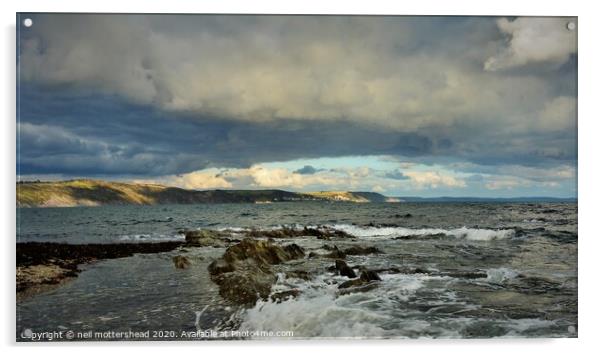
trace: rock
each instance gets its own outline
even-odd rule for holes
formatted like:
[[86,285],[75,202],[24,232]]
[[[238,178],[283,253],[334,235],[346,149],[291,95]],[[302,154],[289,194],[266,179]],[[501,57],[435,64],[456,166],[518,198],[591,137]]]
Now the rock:
[[346,254],[335,246],[334,246],[333,250],[329,253],[323,256],[327,258],[340,259],[344,259],[346,258]]
[[18,266],[16,270],[16,288],[17,292],[23,291],[30,287],[46,284],[47,285],[59,284],[64,279],[68,277],[76,277],[79,270],[66,269],[56,265],[33,265],[29,266]]
[[229,247],[222,257],[212,262],[208,268],[212,281],[219,285],[221,297],[242,305],[254,305],[259,298],[266,299],[270,294],[272,285],[277,281],[277,276],[270,270],[272,265],[303,257],[305,254],[303,249],[295,244],[282,246],[263,240],[244,239],[239,243]]
[[459,271],[457,272],[451,272],[443,273],[443,275],[448,276],[454,278],[474,279],[487,278],[488,276],[489,275],[485,272],[478,272],[480,271],[472,272],[468,271],[462,272],[463,271]]
[[338,291],[339,296],[340,295],[344,295],[352,293],[363,292],[367,292],[374,289],[378,287],[378,283],[376,282],[369,282],[369,283],[358,285],[354,287],[344,288]]
[[176,268],[179,269],[186,269],[190,267],[190,262],[188,258],[184,256],[178,255],[176,257],[175,255],[172,259]]
[[338,286],[339,289],[343,289],[353,287],[357,287],[364,286],[376,281],[381,281],[381,279],[376,272],[369,270],[364,270],[360,272],[360,277],[356,279],[347,281],[342,283]]
[[276,239],[300,237],[313,236],[319,239],[329,240],[331,238],[355,238],[345,232],[327,228],[311,228],[305,227],[302,229],[285,228],[270,230],[254,230],[247,232],[247,237],[254,238],[271,238]]
[[319,254],[318,254],[314,252],[310,252],[308,255],[309,260],[310,259],[314,258],[319,257]]
[[430,239],[433,240],[444,239],[448,236],[444,233],[435,233],[433,234],[422,234],[410,235],[394,237],[393,240],[402,240],[421,239],[426,240]]
[[210,275],[218,275],[224,273],[231,272],[235,270],[233,265],[230,263],[221,258],[216,260],[209,264],[208,269]]
[[354,246],[344,250],[345,255],[362,255],[375,254],[379,254],[383,253],[382,251],[375,247],[366,247]]
[[259,264],[272,265],[299,258],[304,256],[304,252],[302,248],[295,244],[292,244],[282,247],[276,244],[266,241],[249,239],[248,238],[228,248],[222,257],[225,260],[230,263],[243,260],[250,258],[254,259]]
[[219,293],[223,298],[241,305],[246,305],[250,306],[254,305],[259,298],[266,299],[270,294],[272,285],[277,281],[277,276],[272,273],[269,269],[265,270],[251,263],[248,263],[244,266],[238,265],[238,268],[231,272],[216,275],[211,278],[215,283],[219,285]]
[[212,230],[195,230],[191,231],[185,231],[185,239],[187,244],[192,246],[203,247],[224,247],[226,244],[226,240],[229,234],[223,232]]
[[378,273],[372,270],[362,270],[360,274],[360,279],[367,281],[379,281],[383,280],[379,277]]
[[17,293],[35,294],[40,285],[57,285],[67,280],[77,276],[79,272],[78,265],[93,262],[98,260],[128,257],[138,253],[142,254],[167,252],[177,249],[184,245],[181,241],[172,241],[168,242],[146,243],[85,244],[72,244],[41,242],[16,243]]
[[291,271],[287,271],[285,274],[286,278],[296,278],[301,279],[307,281],[311,279],[312,278],[310,273],[304,270],[293,270]]
[[305,254],[303,248],[302,248],[296,244],[291,244],[283,246],[284,251],[289,254],[288,255],[288,259],[296,259],[304,257]]
[[292,298],[296,298],[300,293],[300,291],[296,289],[291,289],[293,290],[290,290],[278,292],[270,296],[270,298],[273,302],[280,303],[287,300]]
[[336,260],[335,263],[335,267],[338,272],[340,276],[346,276],[350,278],[354,278],[357,277],[356,273],[354,272],[352,268],[347,265],[344,260]]

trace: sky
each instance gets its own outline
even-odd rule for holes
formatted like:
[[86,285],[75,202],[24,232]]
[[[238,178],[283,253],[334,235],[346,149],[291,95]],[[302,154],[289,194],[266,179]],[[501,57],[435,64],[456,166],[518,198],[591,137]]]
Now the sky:
[[389,196],[450,196],[505,197],[530,196],[577,197],[577,28],[568,29],[574,18],[495,17],[313,16],[54,14],[21,14],[19,19],[32,18],[32,27],[18,26],[17,170],[20,180],[88,178],[162,184],[192,189],[281,189],[293,191],[374,191]]

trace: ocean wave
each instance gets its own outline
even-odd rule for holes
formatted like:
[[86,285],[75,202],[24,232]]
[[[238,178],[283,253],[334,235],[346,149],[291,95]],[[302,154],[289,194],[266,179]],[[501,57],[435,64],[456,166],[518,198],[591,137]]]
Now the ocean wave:
[[[447,278],[427,275],[381,274],[382,282],[377,290],[358,293],[340,294],[337,285],[348,278],[326,274],[322,274],[309,281],[291,284],[292,279],[285,279],[280,275],[277,283],[273,289],[273,293],[289,290],[291,286],[300,291],[300,296],[279,302],[272,300],[259,301],[253,308],[245,310],[239,330],[274,331],[286,329],[294,332],[294,337],[307,338],[315,337],[326,338],[399,338],[413,337],[431,326],[427,321],[406,317],[408,310],[403,309],[400,305],[411,300],[417,292],[425,287],[425,282],[432,280],[446,280]],[[442,291],[438,294],[442,297],[434,302],[456,303],[455,295]]]
[[163,235],[141,234],[133,234],[131,235],[122,235],[118,237],[120,241],[146,242],[149,241],[182,241],[185,239],[183,235],[179,234],[169,235]]
[[425,236],[442,235],[475,241],[487,241],[512,238],[515,234],[514,229],[482,229],[462,227],[455,229],[444,229],[430,228],[416,229],[401,227],[363,227],[352,225],[335,225],[331,228],[342,231],[354,236],[362,238],[381,239],[391,239],[397,237],[418,237]]
[[514,270],[504,267],[499,268],[495,268],[486,270],[487,274],[487,281],[493,283],[497,284],[501,284],[509,280],[513,279],[520,274]]

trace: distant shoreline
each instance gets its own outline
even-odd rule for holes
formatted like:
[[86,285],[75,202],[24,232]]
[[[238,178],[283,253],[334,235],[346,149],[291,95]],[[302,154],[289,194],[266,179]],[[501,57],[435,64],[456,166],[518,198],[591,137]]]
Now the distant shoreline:
[[189,205],[198,204],[239,203],[264,204],[279,202],[304,202],[311,201],[334,202],[369,203],[508,203],[577,202],[577,198],[531,197],[499,198],[460,197],[436,197],[432,198],[414,197],[390,197],[374,192],[344,191],[294,192],[275,189],[263,190],[191,190],[154,184],[142,184],[83,179],[75,180],[48,182],[19,182],[16,186],[17,198],[16,207],[86,207],[110,205],[155,205],[178,204]]

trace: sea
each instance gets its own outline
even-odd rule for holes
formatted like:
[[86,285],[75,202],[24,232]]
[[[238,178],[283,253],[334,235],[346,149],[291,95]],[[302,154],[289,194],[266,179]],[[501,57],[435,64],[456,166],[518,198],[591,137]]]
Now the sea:
[[[97,243],[152,242],[185,239],[179,231],[197,229],[218,229],[243,237],[245,230],[326,226],[352,234],[356,239],[319,240],[314,237],[300,237],[275,241],[282,244],[297,243],[308,253],[326,254],[329,247],[374,246],[384,253],[347,257],[347,264],[372,269],[398,268],[402,272],[383,272],[378,287],[363,292],[341,293],[337,286],[348,278],[327,271],[335,263],[329,258],[304,258],[273,267],[279,278],[272,291],[300,290],[299,296],[282,301],[260,300],[254,307],[245,308],[224,300],[207,273],[207,265],[224,253],[224,248],[186,248],[165,253],[137,255],[82,265],[79,276],[59,287],[17,301],[17,339],[45,332],[69,333],[71,340],[155,340],[286,339],[493,338],[578,337],[577,202],[375,203],[281,202],[268,204],[223,204],[85,207],[63,208],[18,208],[17,213],[17,242]],[[310,281],[284,277],[284,272],[303,269],[313,275]],[[171,258],[182,254],[191,261],[191,268],[175,269]]]

